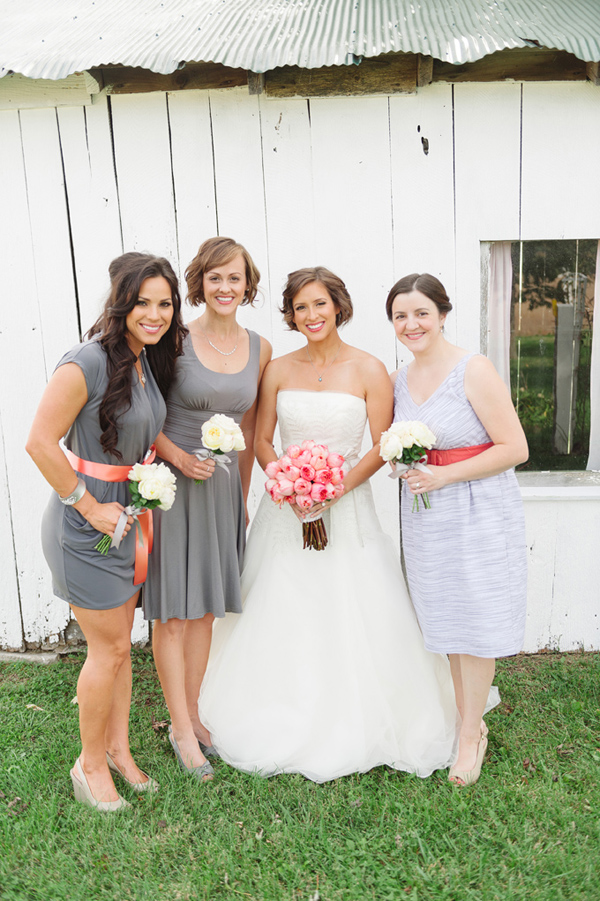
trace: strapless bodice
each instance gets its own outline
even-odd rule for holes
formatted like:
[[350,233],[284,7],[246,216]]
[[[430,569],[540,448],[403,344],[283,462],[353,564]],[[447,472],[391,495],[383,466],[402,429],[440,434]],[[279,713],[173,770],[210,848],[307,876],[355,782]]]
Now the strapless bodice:
[[355,462],[359,455],[367,419],[366,404],[364,399],[348,393],[327,391],[283,390],[277,394],[277,413],[283,451],[291,444],[300,444],[305,440],[310,439],[320,444],[324,444],[333,452],[340,453],[350,461]]

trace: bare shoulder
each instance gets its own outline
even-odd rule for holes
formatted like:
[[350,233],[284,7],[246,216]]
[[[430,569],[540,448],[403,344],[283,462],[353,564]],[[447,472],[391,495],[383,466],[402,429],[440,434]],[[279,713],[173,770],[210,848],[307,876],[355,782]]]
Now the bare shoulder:
[[272,346],[268,340],[262,336],[258,336],[260,337],[260,358],[262,363],[264,360],[264,364],[271,360],[272,356]]
[[493,363],[488,358],[481,354],[475,354],[467,362],[465,370],[465,374],[476,378],[487,375],[497,375],[497,372]]
[[368,377],[381,377],[383,374],[387,379],[387,371],[382,361],[373,355],[365,351],[350,345],[347,345],[349,351],[352,359],[360,364],[362,370]]
[[483,399],[487,397],[510,397],[509,391],[492,362],[486,357],[480,354],[476,354],[468,360],[465,369],[464,387],[467,398],[472,402],[476,399]]

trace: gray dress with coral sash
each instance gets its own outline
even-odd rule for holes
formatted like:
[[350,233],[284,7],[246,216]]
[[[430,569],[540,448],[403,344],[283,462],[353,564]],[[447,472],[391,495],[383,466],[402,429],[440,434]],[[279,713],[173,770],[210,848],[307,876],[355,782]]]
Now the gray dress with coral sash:
[[[120,606],[133,596],[138,586],[134,586],[135,529],[131,529],[118,548],[112,548],[105,557],[94,548],[102,536],[74,507],[64,506],[54,491],[42,518],[42,544],[45,557],[52,573],[54,594],[75,606],[91,609],[110,609]],[[141,462],[163,426],[166,411],[165,404],[143,351],[140,357],[146,383],[144,388],[133,371],[133,384],[130,408],[118,414],[118,447],[123,459],[105,453],[100,442],[102,432],[99,422],[99,409],[108,383],[107,356],[98,340],[91,340],[78,345],[62,357],[57,367],[74,362],[82,371],[86,382],[88,399],[65,437],[65,446],[82,459],[98,463],[123,466]],[[125,507],[132,501],[126,482],[111,483],[87,476],[81,476],[91,494],[101,503],[119,502]]]
[[[245,510],[237,454],[231,451],[226,469],[217,466],[212,477],[198,485],[167,462],[177,478],[176,500],[167,513],[155,512],[154,548],[150,557],[149,574],[144,590],[143,607],[146,620],[197,619],[210,612],[220,618],[227,612],[241,612],[240,572],[246,537]],[[167,401],[167,417],[163,433],[187,453],[201,447],[201,427],[215,412],[227,415],[239,422],[256,399],[260,362],[260,336],[249,330],[249,359],[244,369],[236,373],[219,373],[205,367],[196,355],[190,334],[184,339],[184,354],[177,359],[175,376]]]

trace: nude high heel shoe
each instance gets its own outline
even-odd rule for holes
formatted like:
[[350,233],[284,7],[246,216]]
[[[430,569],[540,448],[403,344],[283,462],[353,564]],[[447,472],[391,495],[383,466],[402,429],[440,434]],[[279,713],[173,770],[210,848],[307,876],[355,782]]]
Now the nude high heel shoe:
[[120,796],[114,801],[98,801],[94,798],[79,759],[78,757],[70,773],[76,800],[93,808],[101,812],[114,812],[127,807],[131,806],[127,801]]
[[474,767],[468,771],[459,771],[452,767],[450,769],[448,778],[451,782],[459,787],[464,787],[473,785],[478,781],[488,744],[487,731],[486,734],[481,734],[478,746],[476,759]]

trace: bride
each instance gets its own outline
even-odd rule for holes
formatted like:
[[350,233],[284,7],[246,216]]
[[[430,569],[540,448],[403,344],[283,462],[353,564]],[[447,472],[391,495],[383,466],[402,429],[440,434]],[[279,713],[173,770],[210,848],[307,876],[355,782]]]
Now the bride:
[[[211,733],[213,745],[225,761],[242,770],[268,775],[299,772],[318,783],[383,764],[424,777],[451,764],[456,754],[457,712],[447,658],[426,652],[391,539],[383,533],[377,519],[368,480],[380,467],[379,437],[391,422],[393,401],[390,380],[380,360],[343,342],[337,329],[352,317],[352,304],[344,283],[326,268],[318,267],[291,272],[284,290],[282,312],[289,327],[305,336],[307,345],[268,364],[261,384],[255,450],[262,469],[278,457],[272,442],[278,422],[283,448],[311,439],[344,456],[348,467],[343,497],[325,503],[322,514],[329,541],[324,551],[303,550],[301,512],[287,503],[281,510],[265,493],[251,528],[242,575],[243,615],[232,622],[221,619],[215,630],[213,652],[200,698],[200,719]],[[374,446],[360,459],[359,454],[367,422]]]

